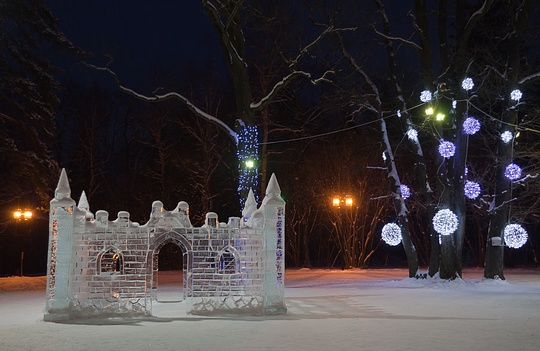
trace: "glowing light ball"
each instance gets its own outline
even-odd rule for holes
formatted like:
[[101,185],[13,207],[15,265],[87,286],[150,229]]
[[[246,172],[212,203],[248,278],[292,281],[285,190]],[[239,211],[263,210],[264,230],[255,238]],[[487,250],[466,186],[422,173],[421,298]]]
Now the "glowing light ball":
[[450,235],[456,231],[458,226],[459,222],[456,215],[452,211],[448,209],[442,209],[437,212],[433,218],[433,222],[434,228],[436,232],[442,235]]
[[475,199],[479,196],[481,192],[481,188],[479,184],[475,182],[471,181],[466,181],[464,185],[464,193],[467,198],[471,199]]
[[438,148],[439,154],[445,158],[449,158],[455,155],[455,145],[451,142],[442,140]]
[[513,136],[511,132],[510,131],[506,131],[502,133],[501,136],[500,136],[503,141],[503,142],[508,143],[513,139]]
[[470,135],[474,135],[476,133],[480,130],[480,123],[476,118],[472,117],[467,117],[463,123],[463,130],[466,134]]
[[504,232],[504,238],[505,242],[508,247],[516,249],[522,247],[526,243],[528,239],[528,235],[526,230],[522,226],[518,224],[510,224],[505,227]]
[[412,128],[408,130],[407,133],[408,138],[413,141],[418,142],[418,132],[413,128]]
[[454,100],[452,102],[452,107],[454,110],[457,106],[457,102],[458,101]]
[[381,236],[384,241],[388,244],[392,246],[394,246],[398,245],[401,241],[402,240],[401,231],[400,227],[397,224],[393,223],[387,223],[382,229],[382,234]]
[[425,103],[426,102],[428,102],[432,100],[432,94],[429,90],[425,90],[421,92],[420,96],[420,100]]
[[474,83],[472,79],[467,77],[462,82],[462,88],[467,91],[471,90],[474,86]]
[[518,101],[522,98],[522,92],[518,89],[514,89],[510,94],[510,96],[511,100]]
[[401,114],[401,111],[399,110],[397,110],[397,116],[399,117],[403,116]]
[[404,200],[410,197],[411,194],[410,189],[407,185],[401,184],[400,187],[400,189],[402,197]]
[[516,180],[520,178],[522,173],[522,172],[521,168],[517,165],[513,163],[512,163],[506,167],[504,175],[509,179],[512,180]]

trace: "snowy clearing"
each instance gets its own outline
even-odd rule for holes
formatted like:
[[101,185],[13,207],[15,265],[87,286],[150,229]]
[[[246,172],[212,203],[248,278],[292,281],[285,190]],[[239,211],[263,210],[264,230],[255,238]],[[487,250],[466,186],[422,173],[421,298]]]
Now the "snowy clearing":
[[504,271],[508,281],[483,281],[481,269],[469,269],[464,272],[464,280],[446,282],[435,279],[417,280],[405,278],[407,273],[405,269],[342,270],[301,269],[286,271],[286,301],[288,313],[282,316],[234,316],[206,317],[186,315],[182,302],[177,302],[180,295],[180,275],[175,272],[160,272],[160,302],[152,304],[155,318],[148,320],[87,320],[69,324],[43,322],[45,277],[21,277],[0,278],[0,350],[208,350],[230,348],[237,350],[462,350],[538,350],[540,343],[540,269],[517,269]]

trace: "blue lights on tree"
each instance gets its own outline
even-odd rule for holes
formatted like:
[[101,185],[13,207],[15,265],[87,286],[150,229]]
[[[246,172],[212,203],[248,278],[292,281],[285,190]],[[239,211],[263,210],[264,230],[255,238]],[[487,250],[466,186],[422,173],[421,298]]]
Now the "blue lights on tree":
[[259,181],[258,178],[258,166],[259,162],[258,143],[258,130],[256,126],[245,125],[243,122],[239,122],[237,136],[237,154],[239,169],[238,191],[240,198],[240,205],[243,207],[250,189],[254,190],[256,199],[257,197],[256,192],[257,193]]

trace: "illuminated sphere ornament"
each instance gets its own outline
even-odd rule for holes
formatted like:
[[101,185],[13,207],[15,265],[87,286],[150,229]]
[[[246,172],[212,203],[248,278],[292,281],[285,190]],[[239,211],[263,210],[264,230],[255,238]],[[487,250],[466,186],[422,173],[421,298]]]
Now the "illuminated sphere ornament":
[[418,131],[413,128],[412,128],[408,130],[407,133],[408,138],[413,141],[418,142]]
[[512,163],[506,167],[504,175],[509,179],[512,180],[516,180],[520,178],[522,173],[522,172],[521,168],[517,165],[513,163]]
[[471,181],[466,181],[464,185],[464,193],[467,198],[471,199],[475,199],[480,195],[481,191],[480,185],[478,183]]
[[426,102],[428,102],[432,100],[432,94],[429,90],[425,90],[421,92],[420,96],[420,100],[425,103]]
[[445,158],[449,158],[455,155],[455,145],[451,142],[442,140],[438,148],[439,154]]
[[400,227],[397,224],[393,223],[387,223],[382,229],[382,234],[381,236],[384,241],[388,244],[392,246],[394,246],[398,245],[401,241],[402,240],[401,231]]
[[476,118],[472,117],[467,117],[463,123],[463,132],[469,135],[473,135],[479,131],[480,129],[480,123]]
[[528,239],[528,235],[526,230],[522,226],[518,224],[510,224],[505,227],[504,232],[504,238],[505,242],[508,247],[516,249],[522,247],[526,243]]
[[518,89],[514,89],[510,94],[510,96],[511,100],[518,101],[522,98],[522,92]]
[[474,82],[473,81],[471,78],[465,78],[462,82],[462,88],[467,91],[471,90],[474,86]]
[[407,185],[401,184],[400,187],[400,189],[402,197],[404,200],[410,197],[411,194],[410,189]]
[[513,136],[511,132],[510,131],[506,131],[502,133],[501,136],[500,136],[503,141],[503,142],[508,143],[513,139]]
[[450,235],[456,231],[459,223],[457,217],[451,210],[447,209],[442,209],[437,212],[433,218],[433,222],[434,228],[436,232],[442,235]]

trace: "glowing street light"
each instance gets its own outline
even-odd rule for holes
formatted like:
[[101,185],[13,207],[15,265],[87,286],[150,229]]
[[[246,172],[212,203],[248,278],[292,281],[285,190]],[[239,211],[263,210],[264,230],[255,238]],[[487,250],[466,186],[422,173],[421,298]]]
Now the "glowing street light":
[[21,210],[17,210],[13,212],[13,216],[15,220],[26,220],[24,221],[31,219],[33,215],[32,211],[27,210],[23,211]]
[[332,203],[333,207],[335,207],[339,208],[342,206],[348,207],[352,207],[354,202],[352,196],[348,195],[342,196],[344,197],[335,195],[332,199]]

